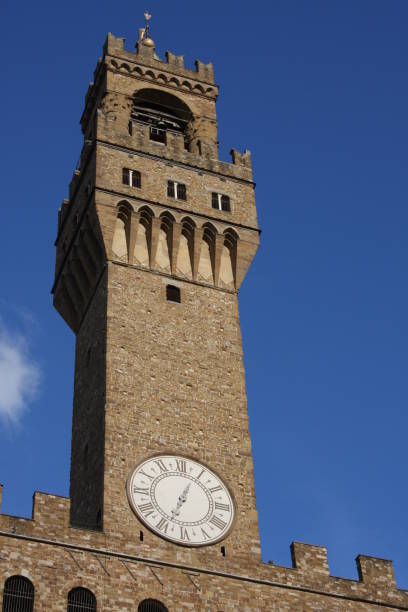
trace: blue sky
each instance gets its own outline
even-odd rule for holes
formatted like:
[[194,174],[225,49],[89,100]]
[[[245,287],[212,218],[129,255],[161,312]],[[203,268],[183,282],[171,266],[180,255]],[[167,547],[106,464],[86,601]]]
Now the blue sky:
[[280,0],[225,3],[151,0],[148,4],[115,1],[16,3],[5,0],[1,6],[2,34],[2,146],[1,150],[2,198],[0,225],[0,482],[4,482],[3,512],[29,516],[34,489],[68,495],[74,348],[74,337],[52,307],[51,299],[57,214],[81,148],[80,118],[84,96],[107,32],[126,36],[126,47],[132,50],[145,8],[153,14],[152,33],[161,56],[168,49],[184,56],[190,67],[196,58],[213,62],[221,91],[218,105],[220,156],[226,160],[231,146],[252,151],[262,244],[241,291],[240,303],[263,559],[290,565],[289,544],[293,539],[327,546],[332,575],[356,577],[354,558],[358,553],[393,558],[398,586],[408,588],[408,552],[406,547],[407,467],[407,339],[407,152],[408,132],[407,35],[408,3],[404,0]]

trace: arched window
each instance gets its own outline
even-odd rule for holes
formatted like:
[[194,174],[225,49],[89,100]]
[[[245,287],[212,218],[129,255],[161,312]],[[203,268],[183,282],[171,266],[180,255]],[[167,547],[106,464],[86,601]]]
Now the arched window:
[[3,612],[33,612],[34,594],[34,587],[30,580],[22,576],[10,576],[5,582],[3,597]]
[[97,610],[96,598],[93,593],[89,590],[85,588],[80,587],[76,587],[71,590],[68,595],[68,612],[93,612]]
[[188,148],[187,128],[192,119],[192,114],[188,106],[181,100],[177,97],[166,92],[156,89],[147,88],[138,91],[134,98],[134,102],[130,120],[149,125],[150,131],[150,139],[159,142],[166,143],[166,132],[174,132],[184,134],[186,148]]
[[140,603],[138,607],[138,612],[168,612],[168,609],[162,603],[157,600],[151,599],[146,599],[141,602]]

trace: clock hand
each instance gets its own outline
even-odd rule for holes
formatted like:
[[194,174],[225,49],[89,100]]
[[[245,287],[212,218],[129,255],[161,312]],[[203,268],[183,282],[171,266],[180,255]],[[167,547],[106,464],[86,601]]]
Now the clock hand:
[[172,511],[171,509],[171,514],[175,516],[177,516],[180,514],[180,510],[181,506],[185,503],[187,499],[187,495],[190,488],[191,484],[188,484],[187,486],[178,498],[177,506]]

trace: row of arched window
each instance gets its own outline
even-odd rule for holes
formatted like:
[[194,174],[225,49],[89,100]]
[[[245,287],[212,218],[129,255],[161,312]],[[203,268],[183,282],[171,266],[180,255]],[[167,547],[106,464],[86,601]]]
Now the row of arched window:
[[[34,586],[28,578],[20,575],[16,575],[8,578],[5,582],[3,594],[3,601],[2,612],[33,612],[34,608]],[[97,610],[97,601],[95,595],[88,589],[81,587],[75,587],[68,593],[67,608],[67,612],[93,612]],[[151,599],[145,599],[138,604],[138,612],[168,612],[167,608],[157,600]]]
[[[112,247],[114,257],[127,262],[149,268],[154,268],[166,273],[231,289],[235,288],[235,280],[238,236],[232,228],[227,229],[221,235],[212,223],[206,222],[200,229],[190,217],[185,217],[177,224],[175,218],[167,211],[163,212],[157,220],[149,206],[144,206],[132,216],[133,209],[128,202],[123,201],[118,204]],[[158,223],[158,234],[153,248],[152,232],[153,220]],[[135,222],[133,241],[131,226]]]

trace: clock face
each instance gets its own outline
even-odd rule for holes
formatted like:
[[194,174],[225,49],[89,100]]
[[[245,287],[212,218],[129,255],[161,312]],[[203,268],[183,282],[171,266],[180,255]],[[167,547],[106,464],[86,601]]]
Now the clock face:
[[228,489],[219,477],[206,466],[186,457],[170,455],[158,455],[145,460],[134,469],[128,478],[127,489],[129,503],[139,519],[158,535],[176,543],[191,546],[200,546],[212,544],[224,538],[232,528],[234,517],[234,502]]

